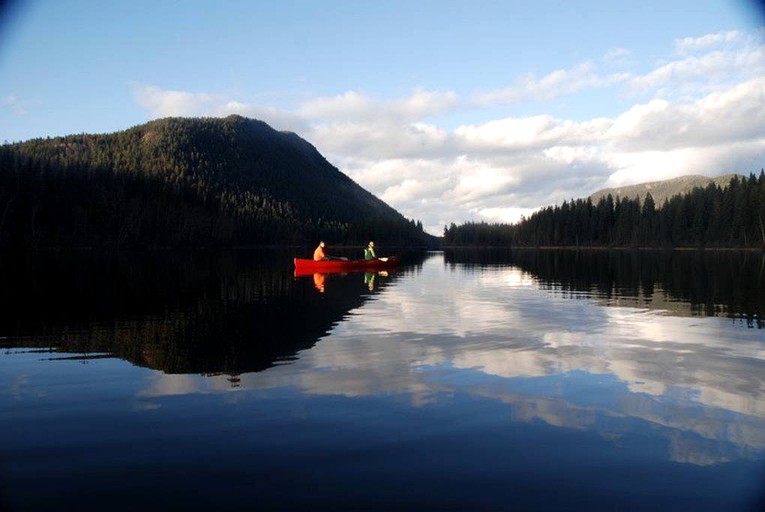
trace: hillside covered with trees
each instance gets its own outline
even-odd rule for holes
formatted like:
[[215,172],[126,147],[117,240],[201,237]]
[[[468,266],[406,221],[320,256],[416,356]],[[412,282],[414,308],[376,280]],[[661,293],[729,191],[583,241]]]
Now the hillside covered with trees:
[[388,244],[427,245],[434,238],[424,233],[421,223],[407,219],[335,168],[310,144],[293,133],[275,131],[265,123],[237,116],[222,118],[165,118],[113,134],[95,135],[86,134],[34,140],[0,146],[0,247],[137,246],[311,244],[322,238],[337,244],[355,244],[374,239]]
[[642,204],[649,192],[658,208],[674,196],[687,194],[695,188],[706,188],[710,183],[722,187],[726,187],[735,175],[741,180],[746,176],[735,174],[726,174],[720,176],[710,177],[699,175],[686,175],[664,180],[647,182],[638,184],[598,190],[589,196],[595,205],[610,194],[614,200],[619,199],[632,199],[639,198]]
[[595,247],[654,247],[765,248],[765,171],[761,171],[758,177],[754,174],[741,178],[735,175],[725,187],[711,183],[703,188],[694,188],[687,194],[674,196],[658,206],[649,192],[644,200],[613,198],[610,194],[594,203],[591,198],[566,201],[562,204],[543,208],[515,225],[479,223],[469,223],[459,226],[453,224],[444,230],[444,246]]

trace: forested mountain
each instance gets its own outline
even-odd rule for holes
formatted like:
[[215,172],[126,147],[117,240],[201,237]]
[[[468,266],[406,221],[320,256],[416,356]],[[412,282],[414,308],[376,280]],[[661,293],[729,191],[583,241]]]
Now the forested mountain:
[[695,188],[704,188],[711,183],[721,187],[726,187],[735,175],[742,179],[743,175],[726,174],[721,176],[713,177],[698,175],[689,175],[667,180],[649,182],[633,185],[599,190],[589,196],[593,203],[597,204],[601,199],[606,197],[610,194],[615,201],[616,197],[623,199],[632,199],[639,198],[642,204],[645,200],[646,196],[649,192],[658,208],[666,201],[677,195],[683,195],[689,193]]
[[685,195],[676,195],[664,201],[659,209],[651,194],[647,193],[644,200],[607,196],[594,203],[591,198],[566,201],[562,204],[543,208],[515,225],[478,223],[467,223],[461,226],[452,225],[444,230],[444,246],[519,246],[538,247],[542,246],[607,247],[662,247],[765,248],[765,170],[758,175],[750,174],[748,178],[734,175],[725,188],[710,182],[705,188],[695,188]]
[[0,146],[0,247],[56,246],[154,245],[312,244],[323,238],[334,244],[352,244],[374,239],[389,244],[399,243],[425,245],[433,238],[423,232],[421,223],[408,220],[335,168],[310,144],[293,133],[278,132],[262,122],[237,116],[222,118],[165,118],[112,134],[96,135],[85,134],[34,140]]

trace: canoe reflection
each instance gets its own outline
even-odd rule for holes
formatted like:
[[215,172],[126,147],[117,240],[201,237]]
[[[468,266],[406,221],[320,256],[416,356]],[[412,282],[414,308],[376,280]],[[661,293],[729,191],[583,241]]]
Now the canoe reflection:
[[374,272],[358,270],[353,271],[335,271],[318,273],[314,273],[295,271],[294,275],[296,279],[302,277],[311,276],[315,289],[320,293],[325,293],[327,284],[327,279],[329,275],[334,274],[342,276],[347,276],[350,274],[363,274],[363,282],[371,293],[376,287],[376,280],[377,276],[384,278],[391,276],[396,271],[387,271],[383,270]]

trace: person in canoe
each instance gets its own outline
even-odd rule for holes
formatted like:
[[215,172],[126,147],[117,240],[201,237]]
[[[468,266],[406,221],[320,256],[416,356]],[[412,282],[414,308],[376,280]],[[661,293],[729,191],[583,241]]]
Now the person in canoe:
[[377,259],[377,258],[374,247],[374,242],[370,241],[367,247],[364,251],[364,259],[366,260]]
[[374,242],[370,241],[367,247],[364,251],[364,260],[378,260],[381,262],[387,262],[392,258],[386,257],[378,257],[376,254]]
[[325,245],[325,241],[320,241],[319,245],[318,245],[313,254],[313,261],[325,261],[330,260],[326,253],[324,249]]
[[325,250],[326,245],[324,241],[321,241],[315,250],[313,256],[313,261],[325,261],[336,260],[347,261],[347,258],[341,257],[333,257],[327,254]]

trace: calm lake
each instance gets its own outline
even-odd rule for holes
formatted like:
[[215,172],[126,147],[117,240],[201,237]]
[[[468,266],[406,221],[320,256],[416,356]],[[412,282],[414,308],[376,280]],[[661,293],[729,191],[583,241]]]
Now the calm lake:
[[492,251],[407,254],[396,272],[293,276],[292,258],[311,251],[226,251],[222,252],[54,253],[0,257],[0,509],[5,511],[50,510],[616,510],[758,510],[765,502],[765,254],[754,252]]

